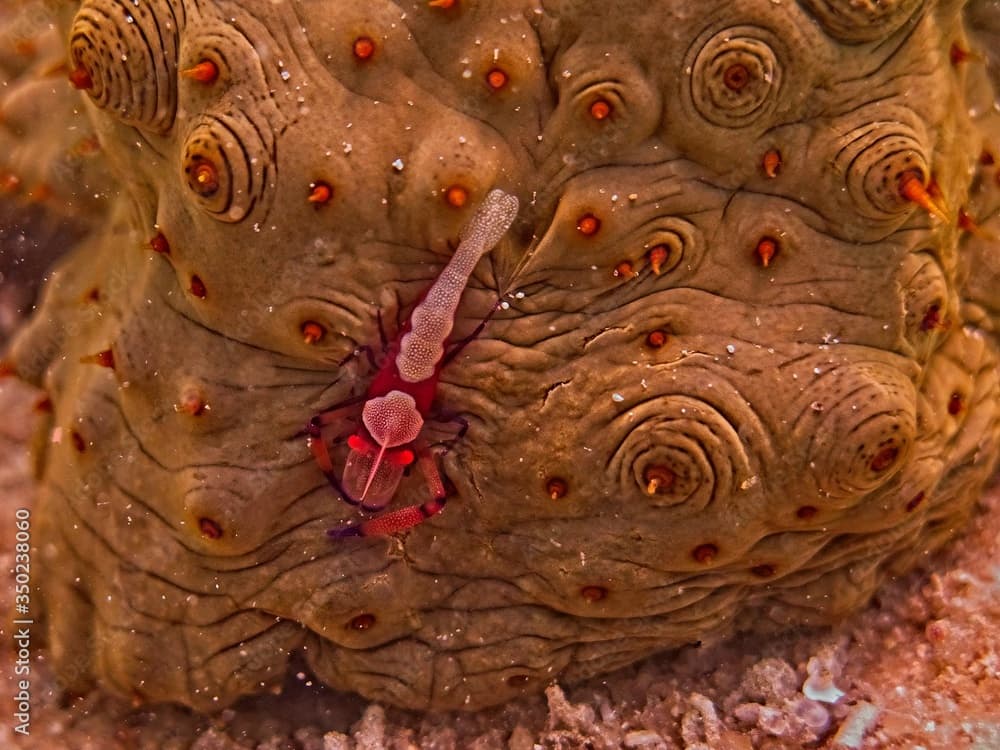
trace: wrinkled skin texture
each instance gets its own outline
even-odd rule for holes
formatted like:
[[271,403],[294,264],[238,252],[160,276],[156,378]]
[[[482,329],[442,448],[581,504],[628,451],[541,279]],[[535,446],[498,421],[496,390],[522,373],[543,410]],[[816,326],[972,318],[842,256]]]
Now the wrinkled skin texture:
[[[38,313],[8,353],[20,376],[45,387],[53,400],[36,519],[51,656],[73,690],[98,682],[123,694],[214,709],[280,681],[289,651],[301,649],[322,681],[411,708],[475,708],[618,667],[658,651],[739,628],[773,629],[834,621],[960,530],[998,458],[997,371],[999,196],[997,144],[995,59],[951,60],[952,44],[974,51],[962,14],[981,14],[984,41],[1000,26],[990,5],[930,1],[581,2],[372,3],[157,0],[126,24],[120,1],[87,0],[68,30],[71,60],[94,80],[83,96],[124,193],[103,227],[58,268]],[[509,234],[477,270],[460,306],[454,335],[468,334],[501,293],[509,304],[442,373],[437,416],[463,415],[470,429],[441,462],[454,491],[444,512],[399,538],[328,541],[323,530],[356,518],[331,493],[299,433],[312,414],[364,391],[373,370],[357,347],[379,347],[378,310],[390,333],[446,262],[464,223],[493,186],[518,195],[523,209]],[[905,172],[935,181],[949,217],[940,221],[898,194]],[[395,505],[422,502],[425,490],[416,474],[403,480]],[[205,59],[218,65],[218,80],[206,83],[177,74]],[[362,61],[351,52],[358,37],[374,39],[374,54]],[[317,180],[334,188],[325,204],[306,200]],[[755,248],[764,237],[778,246],[765,268]],[[114,369],[81,360],[106,349],[113,353]],[[959,206],[980,223],[976,234],[958,227]],[[460,207],[444,199],[455,184],[469,196]],[[309,320],[326,332],[316,341],[301,334]],[[769,150],[781,151],[780,168],[763,167]],[[149,247],[159,231],[170,253]]]

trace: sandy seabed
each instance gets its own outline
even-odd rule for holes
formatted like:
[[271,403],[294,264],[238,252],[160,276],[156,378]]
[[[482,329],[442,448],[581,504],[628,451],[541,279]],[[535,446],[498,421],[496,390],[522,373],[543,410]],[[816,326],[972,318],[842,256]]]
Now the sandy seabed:
[[48,667],[39,625],[31,626],[30,735],[14,733],[18,675],[13,606],[15,510],[31,507],[32,486],[27,448],[33,429],[32,409],[38,393],[9,378],[0,381],[0,557],[2,561],[0,678],[0,747],[36,750],[396,750],[504,749],[641,748],[652,750],[783,750],[787,748],[850,749],[1000,750],[1000,483],[985,492],[974,520],[960,539],[910,574],[887,584],[866,608],[837,627],[790,632],[780,637],[740,636],[722,642],[668,652],[630,668],[578,685],[551,684],[544,693],[476,714],[419,714],[398,710],[324,688],[293,664],[281,694],[252,697],[208,718],[175,706],[137,707],[97,691],[85,696],[66,696]]

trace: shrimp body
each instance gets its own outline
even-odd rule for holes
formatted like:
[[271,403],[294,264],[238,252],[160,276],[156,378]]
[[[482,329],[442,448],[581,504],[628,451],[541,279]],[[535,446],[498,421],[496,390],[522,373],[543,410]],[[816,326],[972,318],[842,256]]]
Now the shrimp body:
[[384,365],[378,370],[366,390],[361,415],[362,427],[346,440],[350,451],[340,480],[336,477],[328,447],[322,437],[322,428],[340,418],[347,405],[336,406],[314,417],[306,428],[309,447],[325,476],[345,501],[369,511],[379,511],[391,502],[407,466],[417,461],[432,496],[422,505],[413,505],[358,524],[334,528],[329,533],[332,537],[380,535],[406,530],[439,512],[444,507],[446,493],[433,454],[419,439],[425,420],[433,405],[442,368],[446,360],[446,343],[461,296],[478,261],[500,241],[518,212],[518,199],[498,189],[491,191],[463,231],[458,248],[441,273],[414,308],[393,344],[389,347]]

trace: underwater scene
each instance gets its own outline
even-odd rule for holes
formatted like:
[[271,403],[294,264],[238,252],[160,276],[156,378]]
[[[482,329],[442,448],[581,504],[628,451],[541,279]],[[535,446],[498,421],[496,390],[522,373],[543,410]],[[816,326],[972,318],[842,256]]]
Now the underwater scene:
[[0,0],[0,636],[1,750],[492,750],[793,750],[1000,750],[1000,5],[996,0]]

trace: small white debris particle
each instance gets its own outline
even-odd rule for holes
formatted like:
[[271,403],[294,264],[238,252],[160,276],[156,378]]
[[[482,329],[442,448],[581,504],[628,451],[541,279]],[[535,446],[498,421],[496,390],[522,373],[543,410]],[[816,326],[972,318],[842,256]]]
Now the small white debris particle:
[[880,708],[870,703],[862,701],[853,707],[839,729],[833,740],[833,748],[849,748],[853,750],[861,748],[865,734],[873,727],[880,713]]
[[802,687],[802,693],[811,700],[833,704],[842,698],[846,694],[835,683],[836,675],[833,670],[829,659],[818,656],[812,656],[807,663],[807,671],[808,675]]
[[734,345],[730,344],[726,346],[726,351],[730,354],[734,354],[736,349]]
[[663,739],[661,735],[654,731],[650,730],[634,730],[627,733],[622,741],[625,748],[637,748],[653,746],[663,746]]
[[624,401],[624,396],[620,393],[616,392],[612,394],[612,400],[619,403]]
[[401,158],[397,158],[396,160],[392,162],[392,166],[397,172],[401,172],[404,168],[404,163]]

